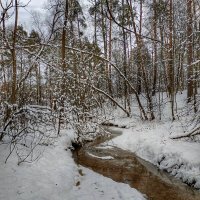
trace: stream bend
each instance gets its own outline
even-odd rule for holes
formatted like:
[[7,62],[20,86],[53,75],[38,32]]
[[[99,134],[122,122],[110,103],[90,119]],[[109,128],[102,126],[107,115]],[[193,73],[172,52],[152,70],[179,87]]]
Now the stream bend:
[[134,153],[120,149],[116,147],[107,145],[105,141],[109,141],[113,138],[118,136],[123,133],[120,128],[108,128],[109,132],[111,133],[111,137],[101,137],[92,142],[88,143],[83,147],[74,151],[73,154],[76,163],[83,166],[91,169],[96,172],[112,179],[115,181],[125,183],[136,189],[142,193],[147,195],[148,199],[153,200],[200,200],[200,192],[196,190],[191,188],[185,184],[175,178],[164,172],[160,171],[157,167],[146,161],[142,159],[137,157]]

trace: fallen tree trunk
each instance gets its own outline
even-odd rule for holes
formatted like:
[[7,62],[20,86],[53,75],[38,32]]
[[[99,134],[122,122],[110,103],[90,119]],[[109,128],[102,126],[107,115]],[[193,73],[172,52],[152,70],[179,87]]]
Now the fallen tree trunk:
[[116,101],[108,94],[102,90],[98,88],[96,88],[96,87],[92,85],[92,88],[97,91],[103,94],[107,97],[115,104],[127,114],[127,117],[130,117],[130,113],[125,109]]

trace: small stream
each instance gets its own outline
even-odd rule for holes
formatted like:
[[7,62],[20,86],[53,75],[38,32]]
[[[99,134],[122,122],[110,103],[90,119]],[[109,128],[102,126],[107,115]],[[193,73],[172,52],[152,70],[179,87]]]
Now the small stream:
[[[87,144],[80,149],[75,150],[73,154],[75,159],[76,163],[89,168],[96,172],[112,179],[115,181],[125,183],[136,189],[142,193],[147,195],[149,200],[200,200],[200,192],[191,188],[175,178],[164,172],[159,170],[159,169],[150,163],[142,159],[137,157],[134,153],[120,149],[116,147],[107,146],[105,142],[121,134],[120,129],[109,129],[109,132],[111,132],[111,137],[102,137],[98,138],[93,142]],[[105,159],[101,159],[101,157]]]

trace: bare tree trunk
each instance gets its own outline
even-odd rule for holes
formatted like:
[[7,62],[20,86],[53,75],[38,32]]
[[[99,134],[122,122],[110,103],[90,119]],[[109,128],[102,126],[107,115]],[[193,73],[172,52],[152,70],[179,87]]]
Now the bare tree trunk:
[[[101,3],[100,8],[102,16],[101,17],[101,28],[103,41],[104,55],[107,60],[108,58],[108,43],[107,38],[108,40],[107,36],[108,38],[107,27],[107,20],[105,15],[104,14],[104,2],[105,1],[101,0]],[[105,76],[107,80],[106,81],[106,86],[109,92],[110,92],[109,89],[109,63],[106,63],[105,68]]]
[[10,100],[12,104],[15,104],[17,99],[16,89],[17,87],[17,68],[16,51],[16,47],[15,49],[16,44],[17,34],[18,18],[18,2],[19,1],[15,0],[15,21],[13,33],[13,39],[11,52],[12,56],[12,87],[11,96],[11,100]]
[[154,96],[156,92],[157,75],[157,41],[156,43],[157,37],[157,13],[156,8],[157,10],[156,6],[157,4],[156,0],[153,0],[154,11],[153,24],[153,31],[154,36],[153,36],[155,40],[153,43],[155,44],[153,44],[154,48],[154,55],[153,70],[153,81],[152,96]]
[[[97,44],[97,14],[95,10],[94,15],[94,21],[95,19],[94,24],[94,43]],[[95,2],[95,6],[94,4],[95,8],[97,5],[97,0],[93,1]]]
[[[198,80],[199,74],[198,76],[198,71],[200,71],[200,63],[195,65],[194,66],[194,70],[193,68],[194,72],[193,71],[194,75],[194,96],[193,94],[194,98],[194,111],[195,113],[198,112],[197,98],[198,90]],[[195,36],[193,38],[193,49],[194,53],[193,57],[197,59],[195,60],[199,60],[200,58],[200,51],[198,49],[198,45],[197,46],[196,48],[196,44],[198,44],[200,44],[200,38],[199,34],[195,34]],[[195,1],[193,1],[193,16],[197,19],[198,18],[196,8],[197,5]],[[198,32],[200,28],[200,21],[199,24],[199,28],[198,25],[198,21],[196,20],[194,22],[194,28],[195,32]]]
[[[112,18],[113,17],[109,16],[110,17],[109,22],[109,50],[108,55],[109,53],[108,58],[109,56],[109,61],[111,61],[112,53]],[[108,75],[107,73],[108,83],[108,87],[110,95],[113,97],[112,84],[112,80],[111,73],[112,73],[111,69],[111,65],[109,63],[108,68],[108,73],[107,71]],[[112,0],[110,0],[110,9],[112,12]]]
[[42,96],[41,89],[41,76],[40,65],[35,64],[37,65],[34,67],[36,67],[35,71],[36,69],[36,73],[37,87],[37,104],[40,105],[41,103],[41,94]]
[[[127,78],[127,69],[126,71],[127,63],[127,58],[126,43],[126,34],[124,29],[124,25],[125,15],[124,10],[123,8],[122,19],[122,25],[123,23],[122,27],[123,43],[123,72],[125,77]],[[127,85],[125,79],[124,81],[124,105],[125,109],[127,109],[127,105],[128,93],[127,94],[128,90]],[[122,7],[124,7],[124,0],[122,0]]]
[[170,97],[171,104],[171,108],[172,120],[175,120],[174,109],[174,69],[173,62],[174,64],[173,57],[173,0],[170,0],[169,4],[169,48],[168,53],[169,51],[168,68],[167,72],[168,80],[168,89]]
[[192,22],[193,24],[192,17],[192,0],[187,0],[187,38],[188,44],[187,42],[188,55],[187,59],[188,63],[187,78],[187,93],[188,103],[191,102],[191,101],[193,97],[194,91],[193,92],[194,87],[193,74],[193,68],[192,64],[193,58],[193,52],[192,29]]
[[64,22],[62,30],[62,41],[61,56],[63,71],[64,73],[66,70],[66,62],[65,57],[66,59],[66,48],[65,50],[66,42],[66,33],[67,29],[68,13],[68,0],[65,0],[65,5],[64,18]]

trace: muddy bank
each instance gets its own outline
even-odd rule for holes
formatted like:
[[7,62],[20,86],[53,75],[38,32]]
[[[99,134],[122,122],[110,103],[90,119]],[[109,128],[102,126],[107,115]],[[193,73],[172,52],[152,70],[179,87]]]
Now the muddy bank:
[[129,184],[132,187],[147,195],[148,199],[159,200],[200,200],[200,192],[192,189],[188,186],[184,184],[180,181],[170,176],[166,173],[159,170],[151,164],[139,158],[134,154],[130,152],[114,147],[103,144],[102,143],[115,137],[120,134],[121,134],[120,130],[115,130],[109,129],[112,133],[111,138],[105,137],[98,138],[98,139],[91,143],[89,143],[80,149],[75,151],[74,154],[75,161],[79,164],[89,168],[96,172],[97,172],[118,182],[121,182]]

